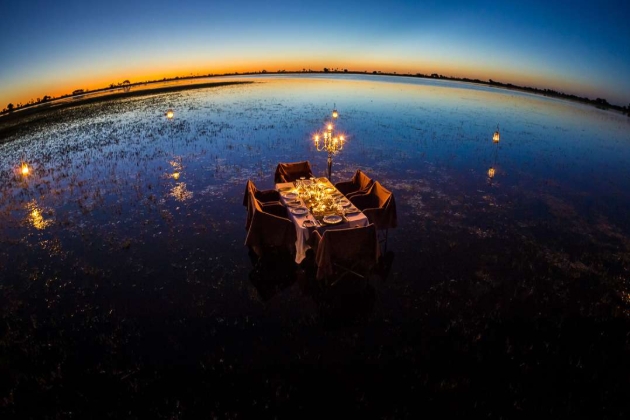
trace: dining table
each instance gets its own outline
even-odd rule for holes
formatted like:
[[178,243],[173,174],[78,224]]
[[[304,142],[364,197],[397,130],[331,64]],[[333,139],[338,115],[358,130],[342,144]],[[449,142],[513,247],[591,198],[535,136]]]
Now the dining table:
[[295,182],[279,183],[275,184],[275,188],[280,194],[282,204],[287,207],[287,212],[296,229],[295,262],[299,264],[305,259],[306,253],[310,248],[309,239],[315,230],[322,234],[329,229],[342,229],[367,226],[370,220],[357,208],[325,177],[320,178],[302,179]]

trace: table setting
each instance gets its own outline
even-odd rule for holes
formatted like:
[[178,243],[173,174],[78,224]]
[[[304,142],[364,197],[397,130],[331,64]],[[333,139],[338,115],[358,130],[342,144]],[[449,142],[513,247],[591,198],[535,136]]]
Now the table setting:
[[313,230],[317,230],[321,233],[327,229],[337,229],[368,225],[368,218],[358,209],[324,177],[320,178],[313,177],[309,179],[303,177],[293,182],[276,184],[276,190],[280,193],[281,201],[287,208],[291,219],[296,227],[297,238],[296,245],[296,262],[299,263],[304,259],[306,252],[310,247],[307,242]]

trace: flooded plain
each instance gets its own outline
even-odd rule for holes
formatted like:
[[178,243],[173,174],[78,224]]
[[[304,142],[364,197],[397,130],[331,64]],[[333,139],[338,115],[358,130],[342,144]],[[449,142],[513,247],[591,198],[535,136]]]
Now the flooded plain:
[[[628,415],[630,361],[630,118],[589,106],[517,92],[459,83],[409,78],[338,76],[241,77],[253,83],[117,99],[47,112],[0,142],[0,396],[0,409],[13,416],[175,418],[202,414],[228,418],[251,412],[263,417],[329,412],[325,406],[387,418],[411,418],[431,407],[454,413],[474,413],[494,418],[524,414],[567,414]],[[333,163],[333,182],[349,179],[359,167],[395,194],[400,227],[389,231],[388,252],[379,276],[367,286],[346,283],[330,291],[315,284],[308,267],[294,267],[289,259],[262,271],[252,263],[245,245],[244,183],[251,178],[260,189],[272,188],[276,163],[309,160],[317,176],[326,175],[326,155],[315,150],[311,136],[323,127],[334,107],[340,112],[337,126],[349,141]],[[501,142],[491,141],[498,124]],[[174,110],[174,119],[165,118],[166,109]]]

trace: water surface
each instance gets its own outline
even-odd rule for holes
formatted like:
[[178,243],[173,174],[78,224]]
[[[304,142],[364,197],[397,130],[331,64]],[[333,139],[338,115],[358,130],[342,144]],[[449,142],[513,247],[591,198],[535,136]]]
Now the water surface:
[[[39,409],[13,402],[14,410],[72,410],[85,413],[102,403],[101,394],[120,401],[121,410],[154,410],[157,417],[193,410],[210,389],[227,410],[246,407],[272,412],[307,401],[311,382],[294,377],[292,372],[306,372],[304,378],[320,378],[311,368],[318,365],[327,375],[348,377],[331,388],[357,400],[361,410],[375,408],[361,395],[380,392],[379,382],[404,377],[384,396],[385,412],[412,403],[412,389],[423,389],[433,403],[455,392],[463,402],[452,409],[511,414],[517,401],[523,409],[536,410],[536,397],[567,412],[620,406],[627,383],[627,361],[614,367],[605,360],[630,358],[623,344],[630,311],[630,118],[584,105],[517,92],[459,83],[410,78],[319,76],[243,77],[256,83],[112,100],[53,111],[0,144],[0,268],[3,329],[3,368],[11,371],[6,389],[40,403]],[[307,267],[262,274],[253,266],[246,249],[242,195],[247,178],[262,188],[272,188],[276,163],[309,159],[317,175],[325,175],[326,155],[315,151],[311,137],[327,120],[334,106],[341,113],[337,125],[349,141],[333,163],[333,181],[348,179],[359,167],[394,192],[398,206],[399,228],[389,232],[387,270],[367,291],[350,285],[335,292],[322,292],[313,284]],[[150,388],[174,397],[145,405]],[[610,390],[594,399],[578,399],[575,394],[603,389]],[[196,384],[188,393],[171,387],[174,380]],[[559,389],[555,400],[545,400],[545,389]],[[491,393],[503,402],[499,411],[492,410]],[[20,172],[20,162],[27,162],[32,171],[25,178]],[[502,138],[497,145],[491,141],[498,124]],[[163,116],[169,107],[176,113],[172,121]]]

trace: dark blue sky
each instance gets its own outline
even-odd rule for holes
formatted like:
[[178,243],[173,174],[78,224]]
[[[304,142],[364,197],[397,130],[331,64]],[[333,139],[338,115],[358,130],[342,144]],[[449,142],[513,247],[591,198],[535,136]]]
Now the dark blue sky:
[[530,1],[526,2],[484,1],[346,1],[342,2],[258,1],[113,1],[98,3],[84,1],[61,0],[53,1],[5,2],[0,20],[5,35],[0,40],[0,108],[10,101],[19,102],[49,94],[56,95],[80,88],[96,88],[126,79],[139,80],[189,74],[223,73],[227,71],[266,70],[336,67],[354,70],[436,73],[455,76],[497,80],[518,84],[552,88],[591,97],[603,97],[614,103],[626,105],[630,100],[630,1]]

